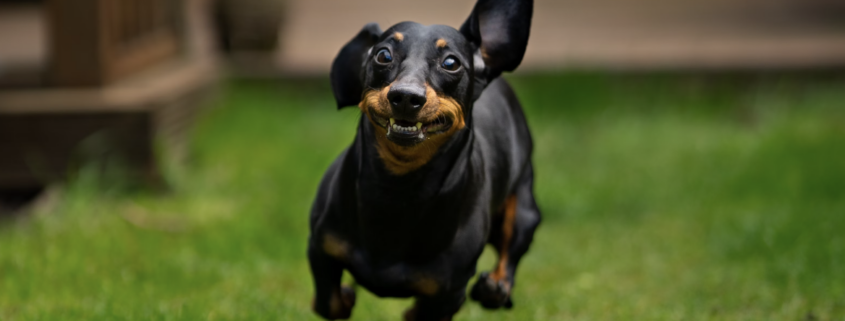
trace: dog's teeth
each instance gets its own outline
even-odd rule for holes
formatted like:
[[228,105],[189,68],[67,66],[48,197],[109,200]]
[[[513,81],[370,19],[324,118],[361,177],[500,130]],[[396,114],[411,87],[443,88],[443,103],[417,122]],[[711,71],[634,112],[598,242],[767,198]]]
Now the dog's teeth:
[[389,130],[389,132],[394,132],[409,133],[414,134],[418,133],[422,134],[422,123],[417,123],[416,125],[412,126],[405,127],[395,123],[395,120],[391,118],[391,125],[387,126]]

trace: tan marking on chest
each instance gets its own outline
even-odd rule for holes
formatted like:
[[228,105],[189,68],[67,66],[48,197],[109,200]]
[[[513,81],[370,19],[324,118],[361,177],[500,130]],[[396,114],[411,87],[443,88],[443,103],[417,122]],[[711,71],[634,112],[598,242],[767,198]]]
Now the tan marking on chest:
[[349,243],[345,241],[330,233],[326,233],[323,237],[323,245],[322,247],[325,253],[337,259],[342,260],[346,260],[349,254],[350,248]]
[[412,283],[412,287],[418,292],[424,295],[431,296],[436,295],[439,289],[439,284],[434,278],[427,276],[417,276]]

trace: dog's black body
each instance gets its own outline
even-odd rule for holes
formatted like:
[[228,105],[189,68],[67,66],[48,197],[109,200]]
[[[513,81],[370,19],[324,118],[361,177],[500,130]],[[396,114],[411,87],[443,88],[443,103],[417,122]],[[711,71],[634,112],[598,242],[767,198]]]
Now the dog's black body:
[[532,142],[522,109],[509,85],[497,76],[519,66],[527,43],[533,3],[529,0],[480,0],[460,31],[444,26],[425,26],[407,21],[382,32],[374,24],[367,25],[338,55],[332,69],[332,84],[339,107],[358,104],[363,113],[354,142],[330,167],[322,180],[311,214],[311,232],[308,253],[316,290],[313,309],[327,319],[349,318],[354,301],[354,290],[339,286],[343,269],[349,270],[357,282],[378,296],[416,297],[417,301],[404,317],[415,320],[449,320],[464,302],[467,282],[475,275],[476,263],[486,243],[494,245],[500,254],[500,262],[491,274],[483,273],[470,295],[488,308],[511,307],[510,295],[517,263],[528,248],[541,217],[533,196]]

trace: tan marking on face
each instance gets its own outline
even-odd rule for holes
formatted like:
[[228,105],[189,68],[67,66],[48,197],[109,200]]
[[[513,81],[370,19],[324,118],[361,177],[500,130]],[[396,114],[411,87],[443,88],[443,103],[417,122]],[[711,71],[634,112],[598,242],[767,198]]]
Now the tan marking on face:
[[323,237],[323,248],[324,252],[333,257],[340,260],[346,260],[350,249],[349,243],[345,241],[330,233],[326,233]]
[[431,296],[436,295],[439,289],[439,285],[437,281],[433,278],[428,276],[417,276],[413,282],[412,280],[412,287],[418,292],[424,295]]
[[441,94],[437,94],[431,86],[426,85],[426,103],[420,111],[418,118],[420,122],[429,123],[440,117],[447,117],[452,121],[452,125],[446,132],[438,133],[427,133],[426,140],[410,147],[397,145],[387,138],[387,129],[376,123],[371,115],[371,111],[381,117],[390,118],[391,112],[387,96],[390,85],[378,91],[372,90],[367,91],[359,105],[359,109],[366,115],[375,128],[377,148],[380,157],[388,170],[395,175],[403,175],[421,167],[430,161],[442,145],[448,141],[455,133],[465,127],[465,117],[459,103],[453,99]]
[[395,39],[400,42],[402,42],[404,39],[404,34],[403,34],[400,32],[395,32],[394,35],[394,39]]
[[441,49],[447,46],[447,41],[441,38],[436,41],[436,47]]
[[487,52],[486,48],[482,47],[480,50],[482,58],[485,62],[489,60],[489,54]]
[[[510,242],[511,243],[513,234],[517,200],[516,195],[511,195],[504,201],[503,208],[502,241],[500,245],[499,260],[496,269],[490,274],[490,278],[496,281],[506,280],[507,274],[507,266]],[[507,284],[508,288],[511,284]]]

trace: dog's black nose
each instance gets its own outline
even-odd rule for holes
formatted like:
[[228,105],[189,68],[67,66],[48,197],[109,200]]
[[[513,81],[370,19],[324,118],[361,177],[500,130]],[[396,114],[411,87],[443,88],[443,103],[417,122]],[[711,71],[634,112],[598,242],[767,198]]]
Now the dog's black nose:
[[403,117],[404,116],[412,120],[414,119],[416,115],[426,102],[426,88],[422,86],[414,85],[401,84],[392,86],[388,92],[387,97],[390,103],[395,116]]

